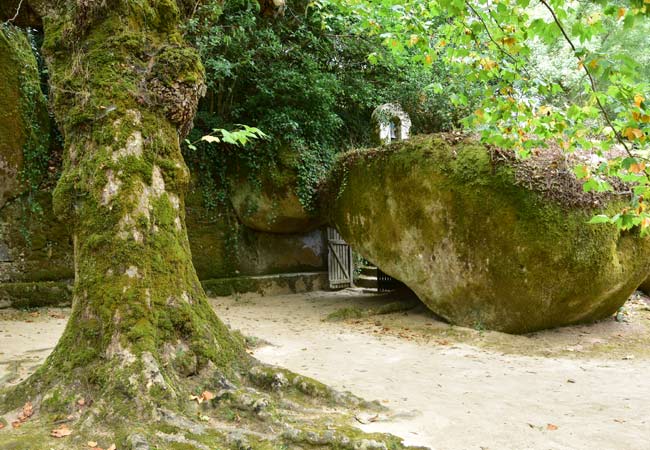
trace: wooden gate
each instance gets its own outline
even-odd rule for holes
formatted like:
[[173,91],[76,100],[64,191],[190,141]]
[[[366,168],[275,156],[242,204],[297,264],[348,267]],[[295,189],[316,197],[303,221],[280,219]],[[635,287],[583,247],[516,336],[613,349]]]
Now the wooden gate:
[[353,264],[352,251],[350,247],[342,238],[336,229],[329,227],[327,229],[328,253],[328,262],[329,284],[331,289],[338,289],[346,287],[351,287],[353,284]]

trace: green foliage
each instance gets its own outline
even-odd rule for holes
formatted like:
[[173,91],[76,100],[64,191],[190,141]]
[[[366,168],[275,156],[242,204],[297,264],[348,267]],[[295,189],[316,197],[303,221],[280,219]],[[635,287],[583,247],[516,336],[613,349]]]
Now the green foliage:
[[[425,2],[413,0],[372,2],[365,0],[324,0],[317,3],[324,8],[334,4],[368,35],[381,37],[388,48],[399,55],[413,55],[426,65],[441,61],[453,77],[481,88],[477,97],[480,103],[463,122],[467,129],[481,132],[483,142],[510,149],[523,157],[555,143],[567,151],[581,150],[599,156],[581,169],[585,190],[613,191],[630,199],[630,207],[609,219],[620,228],[627,229],[640,225],[644,234],[650,230],[650,214],[644,203],[650,192],[650,172],[646,169],[650,128],[650,84],[647,51],[650,7],[642,0],[585,2],[510,0],[491,2],[483,0],[440,0]],[[460,106],[468,105],[468,96],[452,95],[453,102]],[[616,188],[612,178],[631,183],[632,189]]]
[[[212,18],[207,20],[201,10],[190,21],[185,32],[200,51],[205,68],[208,91],[195,121],[197,128],[191,137],[193,141],[213,128],[228,129],[239,123],[253,124],[269,135],[269,140],[236,151],[229,145],[212,146],[196,145],[196,150],[186,148],[186,153],[192,153],[189,159],[201,160],[201,171],[210,163],[209,175],[222,174],[224,165],[246,176],[261,188],[279,188],[277,182],[290,183],[304,206],[310,207],[315,187],[331,164],[336,153],[354,146],[366,146],[369,142],[370,114],[375,107],[388,101],[401,103],[414,119],[414,132],[429,132],[452,128],[462,116],[446,97],[450,90],[467,91],[460,83],[437,90],[431,83],[448,78],[443,65],[424,66],[382,49],[380,38],[370,39],[351,31],[347,18],[338,14],[336,8],[321,7],[302,1],[289,1],[284,17],[266,18],[260,16],[258,2],[254,0],[230,0],[224,3],[219,19],[214,20],[218,7],[208,2],[204,7]],[[225,181],[217,179],[218,190],[227,190]],[[323,19],[331,16],[339,17],[335,23]],[[286,178],[280,173],[292,173],[294,177]]]

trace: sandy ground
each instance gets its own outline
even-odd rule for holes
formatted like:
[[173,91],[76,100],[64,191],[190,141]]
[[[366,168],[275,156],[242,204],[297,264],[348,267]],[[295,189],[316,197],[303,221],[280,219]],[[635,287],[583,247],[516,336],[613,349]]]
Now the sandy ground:
[[[344,307],[370,308],[388,303],[392,299],[352,290],[271,297],[231,297],[212,300],[217,313],[233,328],[269,342],[253,350],[256,358],[311,376],[342,390],[348,390],[369,400],[378,399],[389,409],[373,422],[358,425],[366,430],[390,432],[403,437],[407,443],[438,449],[650,449],[650,308],[645,297],[633,297],[617,321],[610,319],[593,325],[572,327],[520,336],[455,327],[439,322],[424,307],[401,313],[332,322],[322,320],[330,313]],[[49,309],[30,312],[0,311],[0,385],[18,382],[34,369],[51,350],[62,331],[69,311]]]

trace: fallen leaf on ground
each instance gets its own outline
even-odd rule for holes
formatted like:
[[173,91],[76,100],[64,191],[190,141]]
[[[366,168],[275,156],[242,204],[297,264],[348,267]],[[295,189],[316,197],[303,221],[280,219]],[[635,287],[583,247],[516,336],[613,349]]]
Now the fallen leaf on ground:
[[551,423],[547,424],[547,430],[553,431],[558,429],[558,426],[553,424],[549,424]]
[[199,405],[205,401],[208,401],[213,399],[217,397],[216,396],[215,394],[209,391],[203,391],[200,396],[192,395],[190,396],[190,400],[196,400]]
[[62,438],[70,435],[73,432],[67,427],[68,426],[64,424],[57,428],[52,430],[50,434],[53,437],[58,438]]
[[23,407],[22,412],[19,414],[18,419],[23,422],[33,415],[33,406],[31,402],[27,402]]
[[113,444],[106,450],[116,450],[116,448],[115,444]]
[[87,444],[87,446],[93,448],[98,446],[98,443],[94,441],[88,441]]
[[203,391],[201,395],[205,401],[208,401],[213,399],[217,396],[215,394],[209,391]]
[[24,423],[33,415],[33,406],[31,402],[26,402],[18,416],[16,420],[12,422],[12,427],[16,429],[20,427]]

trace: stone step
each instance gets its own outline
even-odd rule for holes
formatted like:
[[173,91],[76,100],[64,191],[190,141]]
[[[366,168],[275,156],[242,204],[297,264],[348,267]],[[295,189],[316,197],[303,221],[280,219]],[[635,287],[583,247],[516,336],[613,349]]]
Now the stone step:
[[361,269],[361,274],[367,276],[376,277],[377,273],[377,268],[373,266],[362,266]]
[[377,280],[375,276],[369,276],[361,274],[355,281],[355,285],[358,287],[366,288],[371,289],[376,289],[377,287]]

